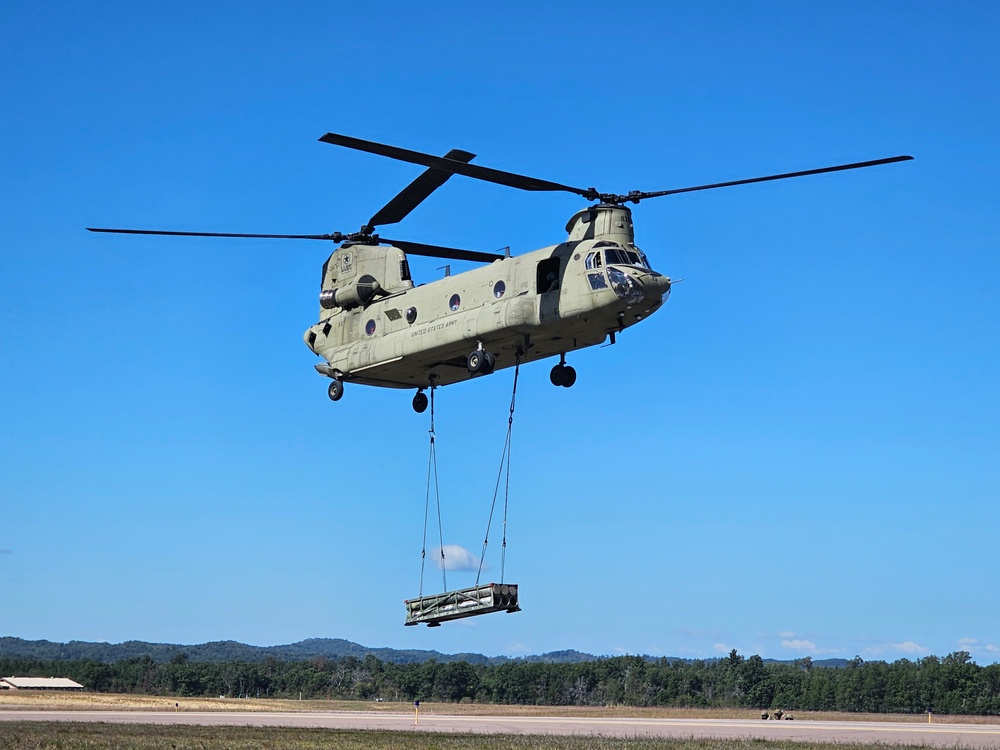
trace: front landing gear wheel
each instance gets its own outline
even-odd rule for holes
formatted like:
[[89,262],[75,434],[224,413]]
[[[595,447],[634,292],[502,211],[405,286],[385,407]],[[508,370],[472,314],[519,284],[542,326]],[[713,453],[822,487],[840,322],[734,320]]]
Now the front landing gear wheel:
[[483,353],[481,350],[475,350],[467,357],[467,367],[470,374],[474,375],[480,372],[484,362]]
[[343,396],[344,388],[342,381],[338,380],[333,380],[328,387],[328,395],[331,400],[335,402],[340,400]]
[[483,355],[484,361],[480,371],[484,375],[490,374],[494,371],[496,363],[495,355],[488,351],[483,350]]
[[495,356],[491,353],[482,349],[478,349],[471,352],[467,359],[467,367],[470,375],[487,375],[492,373],[495,367]]
[[569,388],[575,384],[577,377],[575,369],[571,366],[561,363],[554,366],[550,372],[550,380],[553,385]]
[[428,396],[421,391],[418,391],[413,398],[412,405],[413,408],[416,413],[423,413],[426,409],[428,405]]
[[565,386],[569,377],[568,367],[563,364],[557,364],[550,370],[550,380],[553,385],[558,386]]

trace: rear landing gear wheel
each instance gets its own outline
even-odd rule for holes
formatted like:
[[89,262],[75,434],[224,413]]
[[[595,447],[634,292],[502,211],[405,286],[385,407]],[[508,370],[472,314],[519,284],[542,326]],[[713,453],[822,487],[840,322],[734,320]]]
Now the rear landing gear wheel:
[[419,391],[413,396],[412,407],[416,413],[423,413],[426,409],[428,405],[428,396],[421,391]]
[[566,376],[566,380],[562,383],[563,387],[567,388],[571,387],[575,384],[577,377],[576,370],[571,366],[567,365],[565,366]]
[[331,400],[335,402],[340,400],[343,396],[344,388],[342,381],[338,380],[333,380],[328,387],[328,395]]

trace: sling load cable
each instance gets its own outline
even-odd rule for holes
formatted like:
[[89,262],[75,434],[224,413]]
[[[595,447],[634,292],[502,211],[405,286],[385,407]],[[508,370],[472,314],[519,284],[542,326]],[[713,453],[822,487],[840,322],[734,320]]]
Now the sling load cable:
[[430,443],[428,465],[428,469],[423,536],[423,544],[421,554],[421,563],[419,597],[423,597],[423,584],[426,553],[426,544],[429,513],[429,501],[432,476],[434,484],[439,532],[439,543],[443,584],[443,591],[447,591],[446,572],[440,497],[436,457],[436,436],[434,424],[434,398],[436,386],[432,384],[430,390],[430,420],[429,439]]
[[475,586],[479,585],[487,548],[489,535],[496,504],[501,478],[505,478],[505,488],[501,556],[500,584],[504,583],[505,557],[507,542],[506,535],[508,512],[510,465],[512,427],[516,400],[516,393],[520,362],[522,354],[519,348],[515,356],[515,368],[511,400],[509,411],[508,425],[505,442],[501,457],[493,498],[488,520]]
[[[436,434],[434,428],[434,389],[432,385],[430,404],[431,408],[430,453],[428,467],[427,491],[425,501],[424,537],[421,558],[420,594],[417,599],[404,600],[407,610],[406,626],[423,623],[431,627],[440,626],[442,622],[472,616],[503,611],[510,613],[521,611],[518,602],[518,588],[517,584],[493,583],[482,586],[478,582],[481,575],[483,562],[481,557],[476,585],[470,588],[449,592],[447,586],[444,560],[443,529],[441,519],[441,509],[436,460]],[[426,555],[426,540],[429,517],[430,484],[433,477],[435,485],[439,531],[441,543],[442,576],[445,591],[441,594],[424,597],[422,589]],[[495,512],[500,480],[504,475],[505,466],[507,480],[505,488],[503,546],[501,561],[501,582],[505,571],[506,531],[509,493],[510,451],[513,417],[519,368],[524,352],[519,349],[515,355],[515,369],[507,433],[484,542],[483,553],[484,558],[493,516]]]

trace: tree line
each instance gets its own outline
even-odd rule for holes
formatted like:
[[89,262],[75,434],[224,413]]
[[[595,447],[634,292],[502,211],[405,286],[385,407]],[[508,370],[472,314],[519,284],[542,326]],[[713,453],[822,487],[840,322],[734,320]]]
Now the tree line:
[[289,661],[268,658],[260,662],[197,662],[180,653],[164,663],[147,656],[129,658],[109,664],[89,659],[57,660],[0,657],[0,675],[70,677],[90,691],[177,696],[207,696],[410,701],[414,700],[534,705],[708,707],[889,713],[1000,714],[1000,664],[978,666],[964,650],[942,658],[930,656],[915,661],[901,659],[894,662],[853,660],[842,667],[816,666],[809,657],[792,662],[764,662],[759,655],[744,657],[733,650],[725,659],[692,661],[625,656],[575,663],[542,663],[517,660],[499,664],[475,664],[463,661],[406,663],[385,662],[373,656]]

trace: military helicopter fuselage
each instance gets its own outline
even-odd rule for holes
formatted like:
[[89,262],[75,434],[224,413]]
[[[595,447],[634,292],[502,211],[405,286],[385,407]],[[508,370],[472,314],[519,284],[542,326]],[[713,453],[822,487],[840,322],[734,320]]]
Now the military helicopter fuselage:
[[[334,251],[324,267],[319,322],[306,330],[305,343],[327,362],[316,369],[337,381],[401,388],[420,388],[450,384],[499,369],[596,345],[657,311],[670,292],[670,279],[651,269],[645,255],[634,243],[631,211],[626,207],[598,205],[577,213],[567,225],[567,241],[515,257],[505,257],[478,268],[414,287],[405,253],[400,248],[348,243]],[[554,383],[562,373],[575,379],[575,373],[560,371],[562,361],[554,370]]]
[[[576,380],[576,371],[565,362],[566,353],[602,343],[657,311],[671,292],[671,279],[651,269],[644,253],[635,245],[631,210],[623,204],[676,194],[862,168],[910,160],[908,155],[739,180],[658,191],[634,191],[624,194],[607,193],[471,164],[476,155],[455,148],[442,157],[328,132],[319,141],[424,166],[426,170],[377,212],[358,232],[305,235],[226,233],[100,228],[87,228],[99,232],[184,236],[322,240],[340,244],[323,266],[318,322],[305,331],[305,344],[325,362],[314,367],[331,379],[327,394],[335,401],[343,397],[345,382],[396,388],[417,388],[412,407],[420,413],[429,405],[424,390],[492,373],[496,369],[554,356],[561,358],[549,373],[552,384],[569,388]],[[399,222],[455,174],[532,192],[569,192],[596,203],[576,213],[566,225],[566,241],[515,257],[379,237],[374,228]],[[407,254],[486,263],[480,267],[416,287],[411,279]]]

